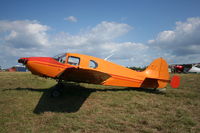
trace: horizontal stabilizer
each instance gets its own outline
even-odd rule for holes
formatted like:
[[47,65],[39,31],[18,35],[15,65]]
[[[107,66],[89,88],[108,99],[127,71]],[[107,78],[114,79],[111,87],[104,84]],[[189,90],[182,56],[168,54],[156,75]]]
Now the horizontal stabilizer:
[[180,84],[180,77],[176,75],[174,75],[171,80],[170,84],[172,88],[178,88]]

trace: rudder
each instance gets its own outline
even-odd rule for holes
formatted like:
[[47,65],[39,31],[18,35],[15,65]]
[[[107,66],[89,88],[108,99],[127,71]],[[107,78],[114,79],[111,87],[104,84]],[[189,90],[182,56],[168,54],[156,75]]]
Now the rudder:
[[[157,58],[159,59],[155,59],[147,68],[144,72],[146,74],[146,78],[142,86],[142,87],[159,88],[164,88],[167,84],[169,81],[170,76],[168,70],[168,65],[166,61],[162,58]],[[148,80],[152,80],[155,82],[148,82],[148,83],[147,85],[147,80],[150,81]]]

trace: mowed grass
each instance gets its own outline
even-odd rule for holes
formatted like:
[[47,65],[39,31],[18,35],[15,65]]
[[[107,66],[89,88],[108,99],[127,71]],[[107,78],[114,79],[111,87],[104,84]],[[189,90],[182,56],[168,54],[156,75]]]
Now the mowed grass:
[[131,133],[135,132],[150,133],[162,132],[164,133],[168,132],[172,133],[179,132],[183,133],[186,132],[196,133],[200,132],[200,74],[181,74],[181,85],[178,89],[173,89],[168,85],[165,92],[155,91],[151,89],[143,89],[129,88],[105,86],[73,83],[65,83],[65,87],[61,96],[57,98],[52,98],[50,94],[51,90],[55,87],[56,81],[35,76],[28,72],[26,73],[15,72],[11,73],[7,72],[0,72],[0,132],[4,133],[9,132],[13,133],[18,132],[72,132],[76,133],[89,132],[107,132],[126,132]]

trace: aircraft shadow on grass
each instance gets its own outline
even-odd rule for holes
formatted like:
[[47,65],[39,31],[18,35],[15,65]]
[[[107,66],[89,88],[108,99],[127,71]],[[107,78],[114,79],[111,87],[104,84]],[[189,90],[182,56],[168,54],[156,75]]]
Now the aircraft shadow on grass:
[[[152,90],[154,89],[138,88],[132,88],[114,89],[96,89],[86,88],[75,83],[68,83],[64,85],[64,88],[62,92],[62,95],[58,97],[51,97],[51,91],[57,86],[54,86],[48,89],[44,89],[24,88],[16,88],[13,90],[23,91],[24,90],[39,92],[43,92],[43,94],[40,99],[33,112],[36,114],[40,114],[46,112],[64,112],[71,113],[79,111],[79,110],[83,104],[90,95],[91,93],[95,92],[118,91],[140,91],[149,93],[160,94],[164,94],[163,92]],[[4,89],[7,90],[12,90],[14,89]]]

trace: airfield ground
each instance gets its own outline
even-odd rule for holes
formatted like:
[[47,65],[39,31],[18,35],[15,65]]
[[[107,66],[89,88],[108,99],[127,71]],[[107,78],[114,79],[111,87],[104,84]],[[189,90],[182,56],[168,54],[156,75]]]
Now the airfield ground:
[[188,132],[200,132],[200,74],[181,74],[181,86],[175,90],[168,86],[165,92],[156,92],[150,89],[140,89],[104,86],[72,83],[65,83],[65,89],[61,97],[55,98],[50,97],[50,92],[57,82],[51,79],[46,79],[35,76],[28,72],[26,73],[15,72],[11,73],[7,72],[0,72],[0,133],[13,132],[11,133],[20,132],[83,132],[131,132],[129,133],[138,132],[150,133],[163,132],[181,133]]

